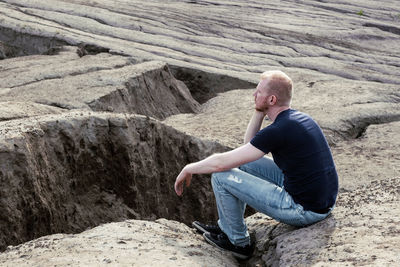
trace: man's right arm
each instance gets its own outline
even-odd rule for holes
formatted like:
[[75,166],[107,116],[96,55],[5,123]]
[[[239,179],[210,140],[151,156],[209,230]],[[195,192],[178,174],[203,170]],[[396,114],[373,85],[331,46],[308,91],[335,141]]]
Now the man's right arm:
[[244,144],[246,144],[251,141],[251,140],[261,128],[262,122],[266,114],[263,113],[263,112],[255,110],[251,119],[247,127],[247,129],[244,138]]

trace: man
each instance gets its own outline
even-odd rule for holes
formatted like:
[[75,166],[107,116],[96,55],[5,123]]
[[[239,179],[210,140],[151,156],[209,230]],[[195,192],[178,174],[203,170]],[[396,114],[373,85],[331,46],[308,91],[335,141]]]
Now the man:
[[[208,242],[220,248],[231,251],[233,255],[241,259],[246,259],[252,255],[254,244],[251,240],[244,220],[245,204],[281,222],[296,226],[306,226],[322,220],[330,214],[334,206],[338,190],[338,178],[329,146],[320,128],[312,118],[305,114],[290,108],[292,93],[292,81],[286,74],[280,71],[269,71],[262,73],[260,81],[254,93],[255,111],[248,125],[244,140],[244,145],[231,151],[213,155],[201,161],[189,164],[184,167],[176,179],[175,190],[178,195],[182,195],[184,182],[188,187],[193,174],[213,173],[211,182],[216,199],[219,218],[218,225],[207,225],[194,221],[193,226],[200,231]],[[261,124],[265,116],[274,122],[260,131]],[[266,153],[272,153],[273,159],[264,156]]]

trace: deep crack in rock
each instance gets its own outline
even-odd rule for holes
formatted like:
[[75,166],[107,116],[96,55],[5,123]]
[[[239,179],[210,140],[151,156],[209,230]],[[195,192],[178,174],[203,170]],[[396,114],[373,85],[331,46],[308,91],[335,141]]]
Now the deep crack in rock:
[[33,122],[18,120],[0,123],[0,133],[2,137],[0,151],[1,210],[0,245],[2,251],[9,244],[14,245],[41,236],[60,232],[75,233],[102,223],[131,218],[138,219],[153,220],[160,217],[184,222],[189,224],[196,219],[216,218],[216,209],[209,180],[204,177],[193,181],[193,186],[187,189],[182,199],[177,197],[173,188],[173,182],[180,169],[186,164],[199,159],[213,152],[222,151],[227,149],[215,143],[205,142],[183,134],[154,120],[142,116],[80,112],[73,112],[58,116],[50,116],[39,118]]

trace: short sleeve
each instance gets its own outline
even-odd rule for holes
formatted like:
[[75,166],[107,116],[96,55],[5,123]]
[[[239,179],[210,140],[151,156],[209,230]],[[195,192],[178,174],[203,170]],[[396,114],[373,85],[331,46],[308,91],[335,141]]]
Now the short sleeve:
[[269,126],[259,131],[253,138],[250,142],[252,145],[265,153],[273,152],[275,150],[279,147],[280,147],[283,141],[283,137],[278,128],[273,125],[269,125]]

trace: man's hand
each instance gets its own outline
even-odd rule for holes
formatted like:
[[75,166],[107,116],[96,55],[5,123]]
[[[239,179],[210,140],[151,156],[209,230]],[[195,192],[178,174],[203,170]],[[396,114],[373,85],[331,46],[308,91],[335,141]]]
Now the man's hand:
[[264,118],[265,118],[266,114],[266,113],[261,111],[255,110],[251,119],[248,125],[244,138],[244,144],[245,144],[251,141],[251,140],[256,134],[260,129]]
[[191,185],[190,184],[192,178],[192,174],[187,171],[187,166],[185,166],[177,177],[174,185],[175,191],[178,196],[181,196],[183,192],[183,186],[185,181],[186,181],[186,185],[187,187]]

